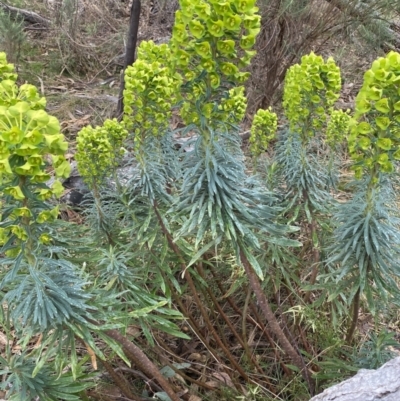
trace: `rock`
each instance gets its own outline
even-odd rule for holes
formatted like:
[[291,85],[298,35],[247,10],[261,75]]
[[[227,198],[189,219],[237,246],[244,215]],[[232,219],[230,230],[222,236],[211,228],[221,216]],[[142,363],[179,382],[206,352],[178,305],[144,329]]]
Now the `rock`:
[[361,369],[355,376],[339,384],[333,386],[327,389],[322,393],[312,398],[310,401],[400,401],[400,357],[397,357],[376,370]]
[[89,193],[90,191],[86,184],[84,182],[82,178],[79,174],[77,167],[77,163],[75,161],[71,163],[71,168],[72,168],[70,176],[65,181],[64,179],[63,185],[67,190],[61,198],[60,201],[69,205],[78,206],[82,201],[85,195]]
[[[63,181],[63,185],[66,190],[62,197],[60,199],[61,202],[73,206],[81,206],[81,203],[86,195],[90,193],[90,190],[79,173],[77,168],[77,164],[75,161],[71,163],[72,170],[69,178]],[[132,155],[127,155],[122,161],[121,166],[117,168],[117,175],[119,182],[122,186],[126,186],[131,178],[137,173],[137,168],[135,163],[132,159]],[[110,178],[105,181],[107,186],[110,190],[116,190],[116,184],[114,178]],[[55,178],[51,178],[53,179],[46,184],[50,187]]]

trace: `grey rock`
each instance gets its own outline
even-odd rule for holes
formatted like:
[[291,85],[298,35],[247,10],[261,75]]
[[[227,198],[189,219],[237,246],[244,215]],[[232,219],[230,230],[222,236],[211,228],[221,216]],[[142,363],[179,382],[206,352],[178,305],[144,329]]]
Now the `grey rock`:
[[[71,163],[72,170],[69,178],[64,181],[63,185],[67,190],[64,195],[60,199],[62,203],[66,203],[73,206],[79,206],[87,194],[90,193],[90,190],[79,173],[77,168],[76,161]],[[132,159],[132,155],[126,154],[121,162],[120,168],[119,166],[116,172],[120,186],[126,186],[131,179],[137,174],[137,169],[136,164]],[[109,189],[114,190],[117,188],[115,181],[112,177],[106,180],[106,185]],[[50,181],[47,185],[51,185]]]
[[322,393],[312,398],[310,401],[400,401],[400,357],[391,360],[378,369],[374,370],[361,369],[355,376],[339,384],[333,386],[327,389]]

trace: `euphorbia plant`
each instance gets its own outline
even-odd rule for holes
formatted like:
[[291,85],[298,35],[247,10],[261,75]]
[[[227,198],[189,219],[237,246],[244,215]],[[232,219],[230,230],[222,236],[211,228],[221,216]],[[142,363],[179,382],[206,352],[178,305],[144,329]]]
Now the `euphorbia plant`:
[[[285,78],[283,105],[287,125],[279,129],[274,153],[273,168],[276,181],[281,184],[281,193],[286,201],[286,215],[289,221],[307,221],[307,234],[312,251],[312,269],[310,281],[314,285],[319,269],[321,244],[320,243],[319,224],[328,213],[333,202],[330,190],[335,182],[334,165],[335,154],[338,144],[342,143],[348,131],[349,116],[347,112],[332,109],[339,96],[341,85],[340,71],[331,57],[325,62],[322,57],[312,53],[302,57],[301,62],[290,67]],[[275,136],[277,126],[276,122],[267,128],[257,129],[263,120],[265,125],[273,118],[270,111],[259,110],[254,118],[250,141],[253,154],[263,151]],[[331,150],[322,152],[328,156],[323,157],[319,151],[325,147]]]
[[345,204],[340,205],[334,217],[337,227],[334,234],[334,244],[330,249],[332,255],[329,261],[332,269],[329,277],[335,281],[336,291],[332,291],[330,298],[335,299],[340,292],[349,292],[347,303],[353,303],[353,317],[347,333],[346,341],[351,342],[357,323],[361,296],[365,295],[368,307],[371,312],[376,313],[376,296],[383,302],[400,303],[400,293],[396,279],[400,274],[399,257],[400,243],[399,222],[394,187],[396,180],[395,171],[396,161],[400,159],[400,94],[399,90],[400,74],[400,53],[391,52],[385,57],[381,57],[374,61],[370,70],[365,73],[363,85],[356,99],[354,118],[351,121],[351,129],[348,142],[349,152],[353,162],[352,168],[357,180],[354,184],[353,198]]
[[[57,363],[48,362],[53,356],[54,349],[50,346],[58,341],[65,346],[65,353],[76,353],[74,336],[76,332],[95,348],[94,343],[86,328],[78,329],[80,325],[87,325],[86,317],[90,317],[88,300],[90,296],[84,289],[85,282],[74,265],[64,259],[57,250],[58,224],[58,207],[50,201],[59,198],[63,191],[61,179],[69,176],[70,167],[64,156],[68,146],[62,134],[57,119],[47,114],[44,109],[46,102],[32,85],[17,85],[13,66],[7,63],[4,53],[0,53],[0,195],[1,209],[0,226],[1,280],[0,287],[2,292],[1,307],[1,325],[8,339],[4,357],[0,357],[1,373],[4,378],[1,388],[7,391],[8,399],[23,400],[34,397],[49,400],[66,397],[70,399],[78,399],[77,394],[88,385],[74,383],[75,378],[84,376],[77,362],[72,362],[72,372],[61,373],[65,366],[64,354],[60,353]],[[39,347],[38,354],[28,351],[27,342],[38,333],[43,333],[43,348]],[[21,345],[21,355],[15,355],[11,350],[11,325]],[[49,183],[51,170],[54,176],[53,181]]]
[[118,185],[118,180],[116,176],[116,169],[119,161],[123,154],[122,142],[127,138],[128,133],[123,124],[119,123],[115,120],[106,120],[102,127],[98,127],[94,128],[90,126],[83,128],[80,132],[77,139],[77,150],[75,158],[78,163],[78,168],[81,175],[88,186],[92,190],[96,212],[98,232],[105,235],[109,244],[113,244],[114,240],[112,237],[113,223],[103,210],[101,202],[101,190],[104,186],[106,179],[115,178],[115,185]]
[[[173,209],[184,223],[176,233],[175,239],[190,237],[194,239],[193,257],[190,263],[196,265],[197,260],[208,250],[229,243],[245,270],[251,287],[272,331],[291,360],[302,373],[312,390],[312,385],[304,362],[281,328],[261,287],[260,281],[265,275],[253,254],[261,249],[257,231],[269,235],[267,241],[281,243],[283,234],[289,229],[275,224],[276,215],[271,194],[246,174],[240,144],[237,125],[243,117],[246,103],[240,84],[244,83],[249,74],[243,71],[255,53],[252,48],[260,28],[260,20],[254,0],[208,1],[181,1],[182,10],[177,12],[171,43],[176,68],[183,75],[181,117],[198,134],[193,151],[187,153],[184,162],[184,174],[178,203]],[[190,270],[185,267],[186,276],[191,286]]]
[[[138,49],[138,60],[125,72],[124,123],[132,131],[127,141],[132,143],[137,172],[126,191],[129,198],[129,212],[137,229],[138,243],[155,253],[154,242],[159,235],[153,222],[157,222],[170,248],[178,259],[181,272],[187,280],[205,322],[209,322],[209,318],[199,299],[192,277],[193,268],[197,276],[202,274],[199,260],[208,250],[229,245],[245,269],[252,289],[273,333],[287,354],[312,387],[305,364],[299,353],[280,327],[260,283],[265,273],[254,255],[261,251],[259,234],[267,235],[270,242],[294,245],[299,243],[282,238],[291,229],[275,224],[277,212],[273,206],[274,197],[246,173],[237,125],[243,118],[246,105],[243,84],[250,74],[242,70],[248,65],[255,52],[251,50],[260,29],[260,16],[256,14],[255,0],[231,0],[227,1],[203,0],[192,1],[182,0],[177,14],[170,44],[158,46],[151,42],[143,42]],[[176,106],[188,129],[196,134],[193,139],[194,148],[182,155],[182,164],[176,169],[177,156],[171,154],[172,145],[168,120],[172,106]],[[225,347],[214,327],[207,325],[215,340],[240,375],[247,379],[247,375]],[[167,293],[176,293],[174,281],[164,262],[161,274]],[[201,332],[192,321],[196,335],[203,339]],[[184,309],[177,294],[174,299]]]
[[[4,379],[0,388],[6,391],[8,399],[19,401],[36,398],[43,400],[79,400],[85,389],[94,385],[94,375],[85,373],[88,356],[78,357],[77,343],[83,344],[91,355],[92,366],[96,370],[98,357],[126,397],[134,398],[130,389],[108,363],[103,352],[94,341],[95,334],[129,365],[129,357],[150,377],[155,377],[175,401],[179,401],[164,378],[141,350],[115,329],[123,326],[118,319],[145,320],[148,313],[165,305],[168,301],[147,295],[144,284],[139,291],[130,271],[129,275],[120,252],[106,251],[101,239],[92,237],[86,228],[59,220],[58,199],[64,190],[60,180],[69,176],[70,167],[65,157],[68,145],[60,131],[59,121],[44,110],[46,103],[34,86],[25,84],[18,87],[12,65],[7,64],[4,53],[0,53],[0,147],[1,151],[0,192],[1,211],[0,220],[0,254],[1,302],[0,325],[7,338],[5,351],[0,358],[1,372]],[[127,133],[121,124],[107,120],[103,129],[87,127],[80,138],[78,156],[81,171],[90,187],[96,192],[106,176],[112,172],[121,153],[122,140]],[[129,291],[148,303],[145,309],[139,310],[143,303],[126,299],[127,304],[133,304],[140,307],[120,310],[120,294]],[[99,280],[91,281],[85,267],[91,268],[93,263],[98,263]],[[155,325],[179,334],[162,316],[155,319]],[[22,353],[16,355],[11,348],[12,341],[18,341]],[[36,338],[36,345],[32,350],[31,341]],[[109,291],[116,282],[116,291]],[[171,311],[168,316],[180,316]],[[115,264],[115,253],[120,258]],[[84,153],[82,145],[87,146]],[[118,241],[122,240],[120,231]]]

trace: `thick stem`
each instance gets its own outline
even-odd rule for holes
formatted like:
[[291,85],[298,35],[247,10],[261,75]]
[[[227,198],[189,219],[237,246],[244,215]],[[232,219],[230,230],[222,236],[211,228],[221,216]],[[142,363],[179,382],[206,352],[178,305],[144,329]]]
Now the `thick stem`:
[[124,377],[115,371],[111,365],[106,361],[102,361],[102,363],[104,367],[114,382],[120,389],[124,396],[131,399],[136,401],[140,401],[141,399],[135,395],[130,391],[129,385]]
[[353,300],[353,312],[352,321],[347,333],[346,338],[346,343],[350,345],[352,341],[353,337],[358,321],[359,314],[360,298],[360,294],[361,292],[359,287],[358,289]]
[[[185,277],[187,281],[198,306],[201,314],[208,328],[211,332],[215,340],[218,345],[224,352],[229,360],[235,368],[240,375],[246,380],[249,380],[248,376],[240,365],[236,361],[226,346],[223,343],[210,320],[208,315],[204,308],[200,299],[197,294],[197,291],[189,271],[187,268],[184,260],[179,249],[173,240],[171,233],[168,230],[162,220],[162,218],[158,210],[156,202],[154,202],[153,206],[158,219],[162,230],[167,239],[168,243],[170,247],[178,257],[180,261],[182,268],[185,273]],[[238,390],[240,390],[240,386],[235,383],[235,386],[238,386]]]
[[121,344],[128,357],[130,357],[139,368],[149,377],[156,379],[170,398],[173,401],[180,401],[180,399],[174,391],[169,383],[160,372],[153,362],[149,359],[143,351],[132,342],[130,341],[116,330],[107,330],[106,334]]
[[311,394],[314,394],[314,384],[311,379],[307,368],[301,356],[292,345],[281,328],[269,304],[269,302],[262,289],[259,279],[242,249],[240,251],[240,258],[243,265],[251,286],[256,296],[258,304],[265,316],[272,331],[277,338],[283,349],[290,358],[292,362],[300,371],[304,379],[307,383]]
[[[274,346],[274,342],[270,335],[268,330],[261,320],[256,308],[250,300],[250,308],[252,312],[255,317],[255,319],[246,314],[239,308],[231,297],[225,297],[232,308],[240,316],[255,327],[261,330],[262,335],[264,335],[266,339],[274,350],[276,360],[280,362],[281,366],[284,371],[286,375],[290,376],[290,371],[283,362],[281,357]],[[226,294],[227,290],[226,292],[221,284],[217,274],[214,268],[211,264],[209,267],[211,271],[216,283],[222,294]]]

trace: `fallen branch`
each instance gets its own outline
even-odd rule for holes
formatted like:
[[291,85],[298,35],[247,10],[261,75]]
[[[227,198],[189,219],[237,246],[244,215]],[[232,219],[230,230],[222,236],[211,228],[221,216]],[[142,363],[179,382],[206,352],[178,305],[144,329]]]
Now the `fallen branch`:
[[0,1],[0,9],[8,13],[12,19],[16,19],[21,18],[26,22],[30,24],[37,24],[42,25],[46,27],[50,27],[51,21],[45,18],[34,12],[10,6]]

